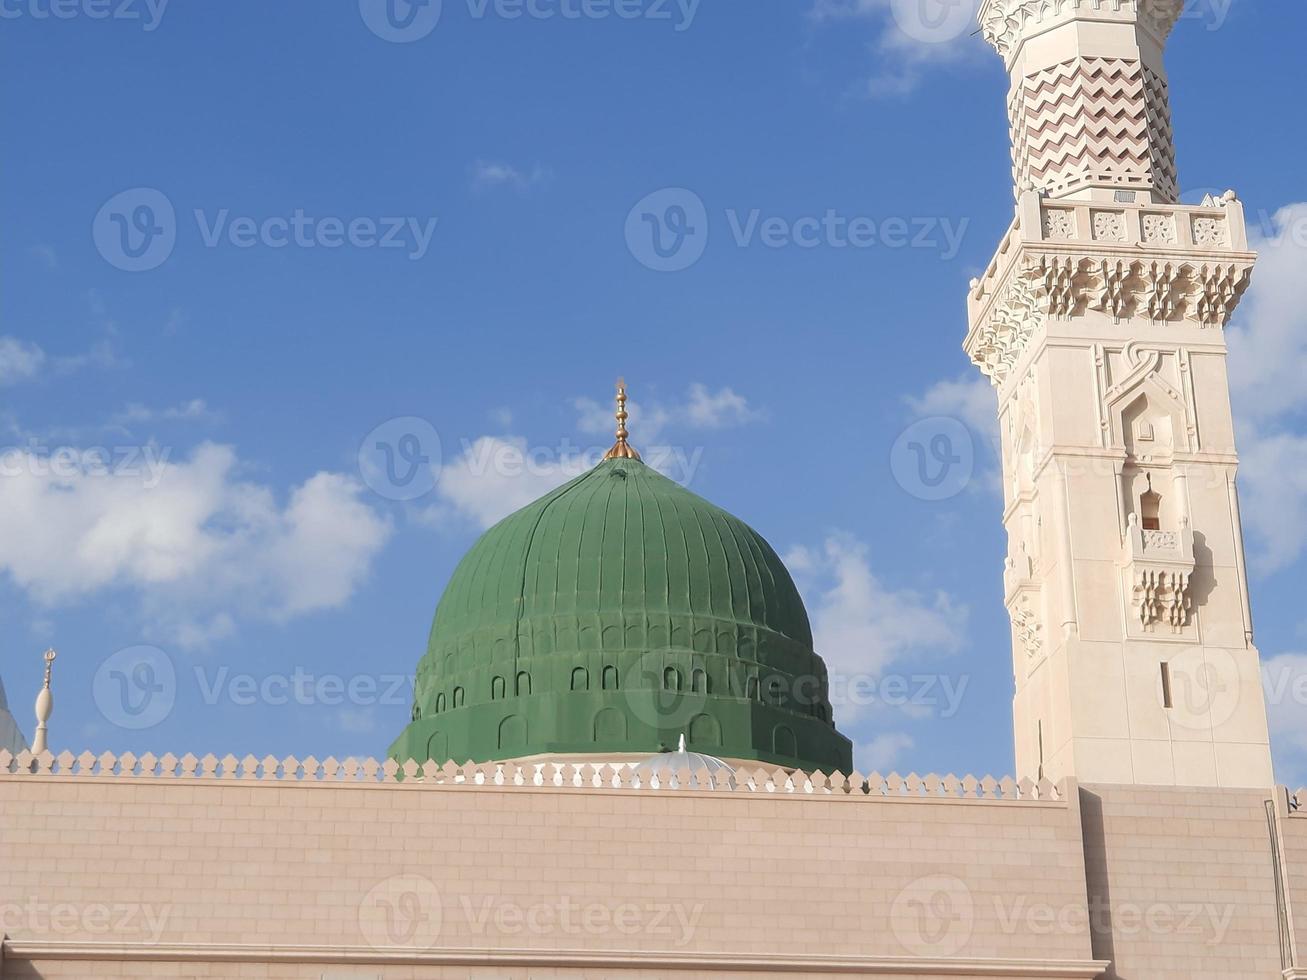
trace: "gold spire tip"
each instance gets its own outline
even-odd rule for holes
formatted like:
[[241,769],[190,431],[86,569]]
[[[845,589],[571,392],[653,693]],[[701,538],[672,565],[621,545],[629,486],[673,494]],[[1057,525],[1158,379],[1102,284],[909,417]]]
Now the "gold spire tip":
[[629,434],[627,423],[629,416],[627,408],[628,397],[625,379],[619,378],[616,387],[616,419],[617,423],[616,434],[616,442],[604,457],[605,460],[616,459],[628,459],[641,460],[640,454],[628,442]]

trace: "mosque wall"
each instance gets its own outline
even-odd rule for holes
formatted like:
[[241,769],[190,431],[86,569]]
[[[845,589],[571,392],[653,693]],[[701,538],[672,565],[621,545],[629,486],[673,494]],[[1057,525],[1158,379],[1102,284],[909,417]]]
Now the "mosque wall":
[[1289,818],[1285,792],[1229,789],[1084,785],[1080,789],[1088,891],[1096,958],[1114,963],[1104,980],[1227,980],[1235,977],[1282,977],[1275,871],[1276,854],[1268,805],[1280,801],[1274,827],[1294,844],[1289,857],[1303,901],[1307,901],[1307,818]]
[[872,796],[842,781],[778,785],[760,772],[736,789],[688,790],[471,784],[490,767],[418,780],[370,774],[329,777],[317,762],[288,778],[277,764],[179,775],[139,775],[135,760],[118,774],[35,773],[0,764],[0,898],[7,978],[94,978],[122,976],[377,978],[550,976],[795,975],[1094,977],[1103,966],[1092,961],[1077,787],[874,779]]

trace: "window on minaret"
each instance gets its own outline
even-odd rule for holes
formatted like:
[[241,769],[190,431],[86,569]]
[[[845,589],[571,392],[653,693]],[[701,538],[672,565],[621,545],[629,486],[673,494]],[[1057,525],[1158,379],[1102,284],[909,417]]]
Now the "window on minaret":
[[1156,531],[1161,530],[1161,496],[1151,489],[1141,497],[1141,525],[1143,529]]

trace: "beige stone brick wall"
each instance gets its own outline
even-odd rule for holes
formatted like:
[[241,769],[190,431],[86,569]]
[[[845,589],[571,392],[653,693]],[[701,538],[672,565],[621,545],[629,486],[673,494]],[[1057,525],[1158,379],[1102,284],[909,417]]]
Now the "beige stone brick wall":
[[[528,975],[514,963],[483,970],[460,964],[196,964],[177,974],[177,963],[24,961],[25,944],[124,943],[146,949],[260,945],[271,948],[580,951],[666,958],[737,954],[790,963],[798,976],[803,958],[879,959],[878,976],[892,976],[896,959],[1080,961],[1082,970],[1090,955],[1078,802],[900,799],[792,794],[357,784],[92,776],[0,775],[0,901],[10,942],[6,977],[188,976],[373,978]],[[531,976],[613,976],[613,969],[558,962],[529,970]],[[668,960],[663,966],[622,976],[666,976]]]
[[[1107,980],[1232,980],[1281,976],[1271,839],[1265,805],[1275,791],[1200,789],[1087,785],[1080,789],[1091,909],[1107,909],[1095,918],[1111,931],[1094,929],[1095,954],[1116,963]],[[1307,863],[1307,848],[1299,858]]]

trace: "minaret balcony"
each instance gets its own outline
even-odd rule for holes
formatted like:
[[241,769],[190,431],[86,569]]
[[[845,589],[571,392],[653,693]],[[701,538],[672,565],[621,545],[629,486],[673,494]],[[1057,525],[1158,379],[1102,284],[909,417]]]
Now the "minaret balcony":
[[1256,253],[1249,251],[1244,208],[1232,192],[1195,206],[1151,203],[1144,194],[1122,189],[1109,200],[1067,201],[1027,189],[1019,201],[1017,217],[983,276],[972,281],[968,302],[970,330],[964,347],[973,361],[997,386],[1004,383],[1048,319],[1064,320],[1096,312],[1120,321],[1138,317],[1156,323],[1189,323],[1202,327],[1224,328],[1249,284]]
[[1192,616],[1192,580],[1195,569],[1194,533],[1185,521],[1179,530],[1150,529],[1141,527],[1136,517],[1131,515],[1122,563],[1129,587],[1126,599],[1134,622],[1146,632],[1154,632],[1158,626],[1169,627],[1175,634],[1182,634],[1190,624]]

